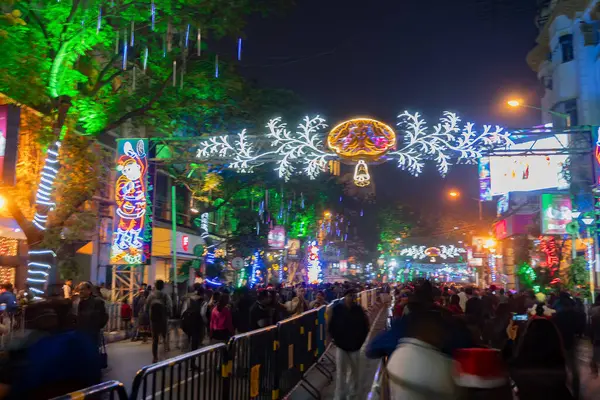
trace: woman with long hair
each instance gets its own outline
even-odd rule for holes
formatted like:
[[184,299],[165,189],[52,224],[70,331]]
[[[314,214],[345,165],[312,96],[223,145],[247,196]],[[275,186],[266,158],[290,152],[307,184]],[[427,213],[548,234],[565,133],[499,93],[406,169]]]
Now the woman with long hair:
[[[554,399],[567,400],[574,398],[567,386],[567,373],[565,353],[564,348],[560,334],[553,322],[544,318],[529,320],[518,341],[517,346],[509,365],[511,377],[515,384],[519,399],[544,400],[550,400]],[[516,336],[516,331],[510,332],[513,327],[512,320],[507,331],[510,339],[514,340]]]
[[210,338],[217,342],[227,342],[234,332],[232,313],[229,303],[229,293],[221,293],[221,294],[215,307],[213,308],[210,321]]

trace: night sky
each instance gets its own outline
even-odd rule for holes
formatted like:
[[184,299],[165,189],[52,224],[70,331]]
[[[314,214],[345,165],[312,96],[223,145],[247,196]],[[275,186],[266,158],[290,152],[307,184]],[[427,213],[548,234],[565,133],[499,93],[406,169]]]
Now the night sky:
[[[495,123],[510,127],[530,126],[540,121],[537,113],[521,110],[506,110],[503,103],[511,93],[518,93],[530,103],[537,104],[540,92],[534,72],[530,70],[525,61],[526,54],[533,47],[537,33],[534,23],[535,0],[297,0],[297,5],[285,14],[252,21],[246,30],[242,73],[264,86],[291,89],[307,102],[307,114],[318,113],[327,117],[330,125],[353,116],[370,116],[395,126],[397,114],[404,110],[419,111],[434,123],[444,110],[457,111],[462,117],[478,124]],[[377,204],[396,200],[430,209],[462,208],[476,215],[476,204],[467,198],[479,196],[475,167],[456,167],[445,180],[439,177],[432,165],[420,178],[412,178],[389,163],[372,169],[377,191]],[[465,193],[461,204],[448,205],[444,195],[449,187],[457,187]]]

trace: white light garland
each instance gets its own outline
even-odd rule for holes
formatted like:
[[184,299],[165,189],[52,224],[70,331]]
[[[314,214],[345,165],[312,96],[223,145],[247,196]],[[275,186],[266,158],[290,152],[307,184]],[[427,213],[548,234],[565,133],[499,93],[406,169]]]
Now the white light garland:
[[462,254],[467,252],[464,248],[460,248],[453,245],[441,245],[436,247],[420,246],[413,245],[413,246],[406,248],[402,249],[400,253],[401,256],[405,256],[420,260],[429,257],[435,262],[435,257],[439,257],[443,259],[454,258],[458,257]]
[[[326,148],[323,141],[326,134],[324,130],[327,126],[324,119],[318,115],[314,117],[306,116],[294,131],[288,129],[287,124],[280,118],[271,119],[266,126],[268,131],[265,137],[271,141],[263,145],[265,135],[260,135],[255,139],[248,136],[245,129],[237,135],[237,140],[231,144],[232,135],[218,135],[201,141],[195,157],[206,160],[213,158],[224,160],[231,160],[229,167],[239,172],[245,173],[252,172],[253,168],[270,161],[277,164],[276,170],[279,176],[287,181],[297,172],[314,179],[327,168],[327,162],[332,159],[337,159],[338,155]],[[435,126],[431,130],[419,113],[412,114],[406,111],[398,116],[400,120],[398,124],[404,131],[402,144],[398,150],[386,153],[389,159],[396,159],[398,166],[416,176],[422,172],[426,160],[434,160],[441,175],[446,175],[453,160],[459,163],[474,163],[485,154],[487,150],[511,145],[510,133],[498,126],[484,125],[482,132],[477,133],[472,122],[467,122],[461,127],[461,121],[457,114],[446,111]]]
[[484,125],[483,133],[476,133],[473,123],[467,122],[462,129],[459,127],[460,119],[455,113],[445,111],[438,124],[433,127],[433,132],[428,129],[426,122],[419,113],[412,114],[406,111],[398,116],[400,121],[397,125],[404,128],[404,146],[388,155],[397,159],[399,168],[406,170],[415,175],[419,175],[422,171],[425,159],[433,159],[437,165],[439,171],[443,176],[447,173],[451,163],[451,159],[458,156],[458,162],[465,163],[473,163],[483,156],[483,151],[491,147],[505,146],[512,144],[509,132],[504,132],[503,128],[496,126]]

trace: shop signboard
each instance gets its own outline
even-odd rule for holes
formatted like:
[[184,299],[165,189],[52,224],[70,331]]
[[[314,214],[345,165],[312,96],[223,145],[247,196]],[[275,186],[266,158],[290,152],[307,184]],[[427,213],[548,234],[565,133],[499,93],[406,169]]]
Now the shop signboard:
[[268,244],[269,248],[274,249],[284,249],[286,241],[286,234],[284,226],[276,226],[268,232]]
[[490,157],[484,157],[479,160],[478,169],[480,189],[480,201],[492,201],[491,184],[490,161]]
[[560,235],[567,234],[566,226],[572,221],[571,211],[572,213],[571,197],[567,194],[541,194],[541,233],[544,235]]

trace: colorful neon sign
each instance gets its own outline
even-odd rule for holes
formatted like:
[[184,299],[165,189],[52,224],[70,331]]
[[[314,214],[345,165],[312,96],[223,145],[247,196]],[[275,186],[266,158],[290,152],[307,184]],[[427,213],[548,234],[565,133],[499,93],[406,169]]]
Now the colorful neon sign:
[[314,240],[308,248],[308,258],[307,267],[308,279],[309,283],[318,283],[322,282],[322,271],[321,264],[319,258],[319,252],[320,250],[316,242]]
[[147,155],[148,139],[121,139],[117,141],[118,149],[117,170],[118,174],[115,186],[115,193],[116,209],[114,221],[113,238],[110,264],[144,264],[147,257],[143,250],[144,244],[144,231],[146,219],[147,195],[147,176],[148,162]]

